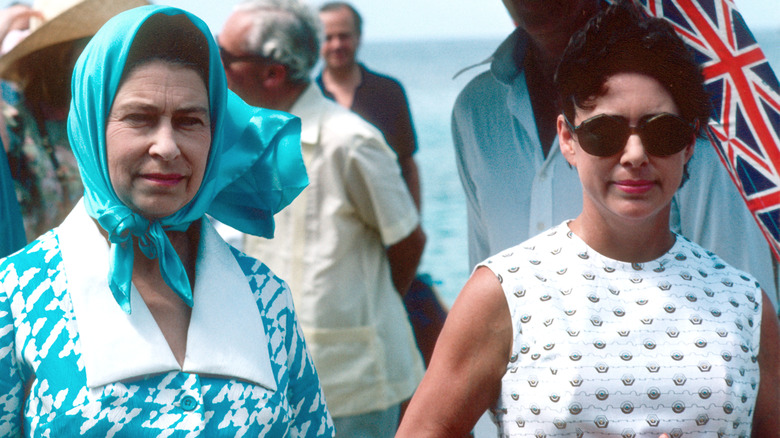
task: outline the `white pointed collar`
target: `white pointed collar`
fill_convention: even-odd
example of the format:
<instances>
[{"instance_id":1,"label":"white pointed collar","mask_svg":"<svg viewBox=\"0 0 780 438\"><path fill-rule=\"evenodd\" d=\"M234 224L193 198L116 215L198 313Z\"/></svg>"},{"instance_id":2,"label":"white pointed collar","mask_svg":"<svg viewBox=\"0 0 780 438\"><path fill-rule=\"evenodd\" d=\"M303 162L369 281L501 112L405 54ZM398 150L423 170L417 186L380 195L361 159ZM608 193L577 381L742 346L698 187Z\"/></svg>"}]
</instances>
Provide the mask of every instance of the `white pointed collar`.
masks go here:
<instances>
[{"instance_id":1,"label":"white pointed collar","mask_svg":"<svg viewBox=\"0 0 780 438\"><path fill-rule=\"evenodd\" d=\"M107 283L109 246L80 201L57 230L67 281L77 325L88 387L93 388L124 380L176 370L192 373L247 380L275 392L276 383L271 367L268 349L269 342L251 289L228 245L221 239L208 220L204 218L196 265L197 276L193 293L194 300L183 367L179 366L153 317L135 287L131 291L131 315L125 314L113 298Z\"/></svg>"}]
</instances>

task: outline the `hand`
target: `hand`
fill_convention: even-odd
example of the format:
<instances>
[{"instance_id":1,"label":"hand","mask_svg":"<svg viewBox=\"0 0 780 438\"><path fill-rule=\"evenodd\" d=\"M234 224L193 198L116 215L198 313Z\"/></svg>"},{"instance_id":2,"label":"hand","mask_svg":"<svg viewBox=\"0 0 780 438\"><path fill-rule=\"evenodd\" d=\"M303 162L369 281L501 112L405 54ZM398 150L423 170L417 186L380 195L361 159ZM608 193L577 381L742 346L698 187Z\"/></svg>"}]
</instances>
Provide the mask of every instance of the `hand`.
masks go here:
<instances>
[{"instance_id":1,"label":"hand","mask_svg":"<svg viewBox=\"0 0 780 438\"><path fill-rule=\"evenodd\" d=\"M41 12L31 9L28 5L17 4L4 9L0 10L0 42L2 42L10 31L15 30L25 30L29 28L31 18L36 17L42 19L44 18Z\"/></svg>"}]
</instances>

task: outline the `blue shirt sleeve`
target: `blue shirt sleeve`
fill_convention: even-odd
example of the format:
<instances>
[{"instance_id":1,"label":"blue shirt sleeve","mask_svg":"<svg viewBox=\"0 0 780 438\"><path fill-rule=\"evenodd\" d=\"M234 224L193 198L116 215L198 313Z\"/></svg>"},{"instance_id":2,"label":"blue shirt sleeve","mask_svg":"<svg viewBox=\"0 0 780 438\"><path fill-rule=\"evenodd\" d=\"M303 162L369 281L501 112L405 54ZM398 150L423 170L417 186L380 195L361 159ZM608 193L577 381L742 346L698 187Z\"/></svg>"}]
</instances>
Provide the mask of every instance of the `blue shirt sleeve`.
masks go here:
<instances>
[{"instance_id":1,"label":"blue shirt sleeve","mask_svg":"<svg viewBox=\"0 0 780 438\"><path fill-rule=\"evenodd\" d=\"M14 252L22 247L26 244L26 240L21 213L16 197L5 150L1 143L0 145L0 225L0 257L4 257Z\"/></svg>"}]
</instances>

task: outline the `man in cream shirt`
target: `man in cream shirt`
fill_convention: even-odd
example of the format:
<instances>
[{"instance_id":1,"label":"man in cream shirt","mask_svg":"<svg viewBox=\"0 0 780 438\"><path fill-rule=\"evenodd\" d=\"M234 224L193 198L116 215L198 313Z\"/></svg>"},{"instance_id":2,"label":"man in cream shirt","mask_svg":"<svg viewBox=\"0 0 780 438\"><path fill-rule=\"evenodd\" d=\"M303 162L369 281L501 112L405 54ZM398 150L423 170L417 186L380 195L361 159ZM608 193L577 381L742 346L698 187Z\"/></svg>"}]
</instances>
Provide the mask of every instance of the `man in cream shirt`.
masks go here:
<instances>
[{"instance_id":1,"label":"man in cream shirt","mask_svg":"<svg viewBox=\"0 0 780 438\"><path fill-rule=\"evenodd\" d=\"M396 428L401 403L412 395L423 374L423 365L401 297L413 279L425 242L417 210L402 178L397 160L378 130L353 113L326 99L309 78L318 58L318 20L314 13L296 0L268 2L262 0L239 3L218 38L230 88L250 104L290 112L302 119L302 152L311 184L289 207L276 216L277 229L272 241L245 235L243 243L245 252L260 259L289 283L295 302L296 310L324 389L326 400L339 436L393 437Z\"/></svg>"}]
</instances>

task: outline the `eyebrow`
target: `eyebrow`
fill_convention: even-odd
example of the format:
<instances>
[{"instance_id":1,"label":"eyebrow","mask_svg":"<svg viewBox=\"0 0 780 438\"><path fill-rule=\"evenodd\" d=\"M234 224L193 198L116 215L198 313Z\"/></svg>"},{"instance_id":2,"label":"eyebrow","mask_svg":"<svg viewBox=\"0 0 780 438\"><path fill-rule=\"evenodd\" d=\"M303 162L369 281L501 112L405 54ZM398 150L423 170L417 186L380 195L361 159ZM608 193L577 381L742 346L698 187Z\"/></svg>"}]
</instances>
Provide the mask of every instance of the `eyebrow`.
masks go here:
<instances>
[{"instance_id":1,"label":"eyebrow","mask_svg":"<svg viewBox=\"0 0 780 438\"><path fill-rule=\"evenodd\" d=\"M210 115L210 111L209 111L208 107L198 106L190 106L192 107L188 107L180 108L174 111L174 113L204 113L202 114Z\"/></svg>"},{"instance_id":2,"label":"eyebrow","mask_svg":"<svg viewBox=\"0 0 780 438\"><path fill-rule=\"evenodd\" d=\"M156 112L158 108L156 105L152 105L141 102L129 102L120 105L114 109L125 111L133 111ZM178 114L185 113L197 113L210 114L209 107L198 105L194 105L176 109L174 112Z\"/></svg>"}]
</instances>

